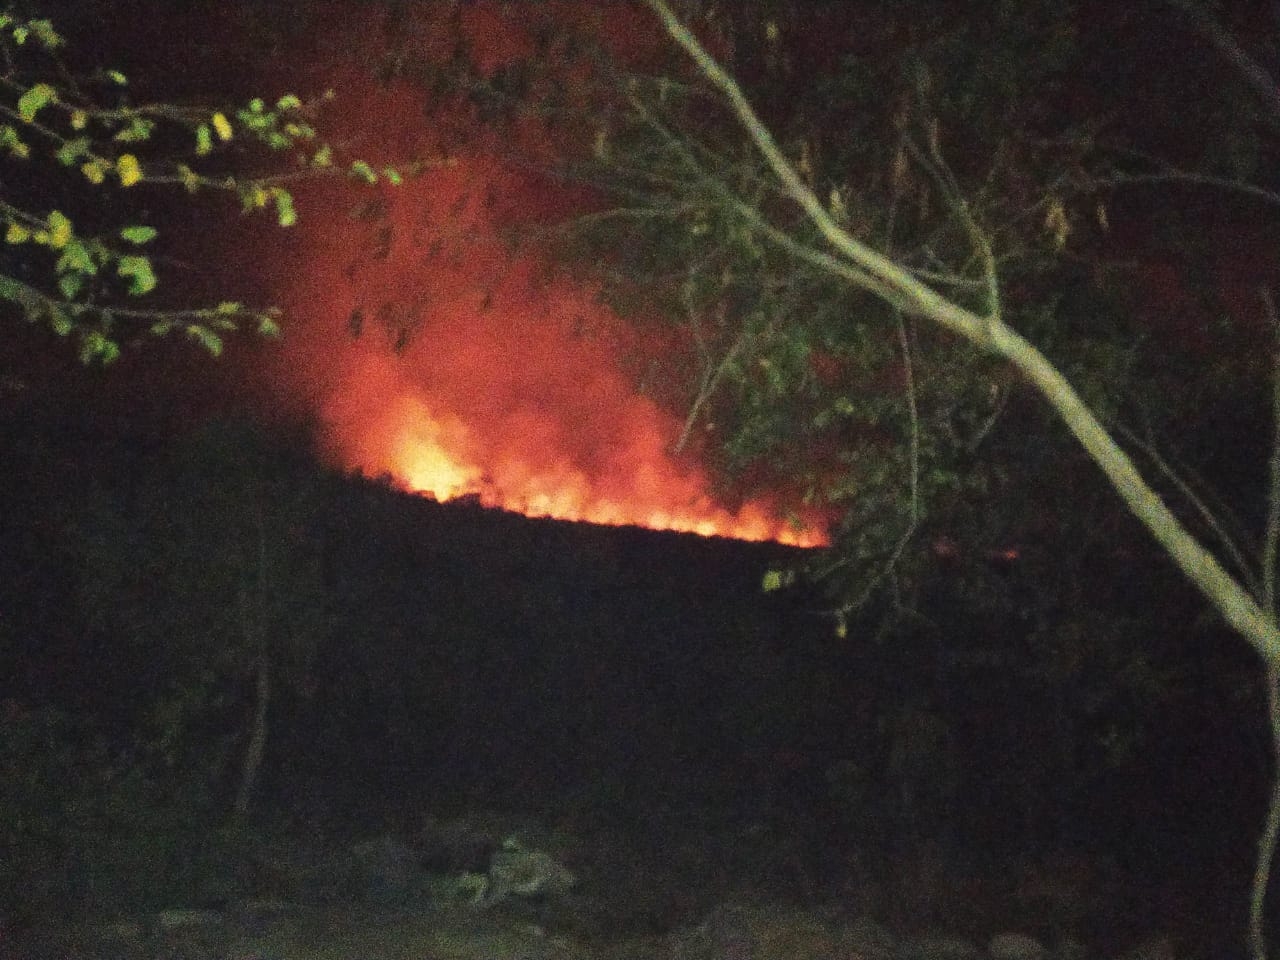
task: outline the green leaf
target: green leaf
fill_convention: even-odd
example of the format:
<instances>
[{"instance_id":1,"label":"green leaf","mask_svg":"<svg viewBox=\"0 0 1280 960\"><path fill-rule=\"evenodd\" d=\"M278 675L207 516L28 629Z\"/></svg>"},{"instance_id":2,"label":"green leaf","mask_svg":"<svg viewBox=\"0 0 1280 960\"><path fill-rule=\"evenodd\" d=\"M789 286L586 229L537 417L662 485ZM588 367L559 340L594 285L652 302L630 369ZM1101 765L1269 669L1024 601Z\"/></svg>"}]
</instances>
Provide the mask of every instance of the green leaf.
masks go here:
<instances>
[{"instance_id":1,"label":"green leaf","mask_svg":"<svg viewBox=\"0 0 1280 960\"><path fill-rule=\"evenodd\" d=\"M129 118L128 126L118 131L113 138L116 142L139 142L149 140L155 126L155 122L145 117L134 115Z\"/></svg>"},{"instance_id":2,"label":"green leaf","mask_svg":"<svg viewBox=\"0 0 1280 960\"><path fill-rule=\"evenodd\" d=\"M328 167L332 165L332 148L327 144L320 147L313 156L311 162L314 167Z\"/></svg>"},{"instance_id":3,"label":"green leaf","mask_svg":"<svg viewBox=\"0 0 1280 960\"><path fill-rule=\"evenodd\" d=\"M789 570L768 569L764 575L762 581L762 592L771 592L791 586L795 581L795 571Z\"/></svg>"},{"instance_id":4,"label":"green leaf","mask_svg":"<svg viewBox=\"0 0 1280 960\"><path fill-rule=\"evenodd\" d=\"M211 124L219 139L224 142L232 139L234 135L234 131L230 122L222 112L215 112L211 118Z\"/></svg>"},{"instance_id":5,"label":"green leaf","mask_svg":"<svg viewBox=\"0 0 1280 960\"><path fill-rule=\"evenodd\" d=\"M104 182L107 170L112 169L112 165L106 160L99 158L94 158L81 165L80 169L85 178L95 185L99 185Z\"/></svg>"},{"instance_id":6,"label":"green leaf","mask_svg":"<svg viewBox=\"0 0 1280 960\"><path fill-rule=\"evenodd\" d=\"M111 69L106 71L107 78L117 85L120 86L126 86L128 82L126 76L118 70Z\"/></svg>"},{"instance_id":7,"label":"green leaf","mask_svg":"<svg viewBox=\"0 0 1280 960\"><path fill-rule=\"evenodd\" d=\"M135 155L126 153L119 156L116 161L116 169L122 186L129 187L141 181L143 174L140 164Z\"/></svg>"},{"instance_id":8,"label":"green leaf","mask_svg":"<svg viewBox=\"0 0 1280 960\"><path fill-rule=\"evenodd\" d=\"M377 174L368 163L362 160L356 160L351 165L351 173L362 179L367 183L372 184L377 182Z\"/></svg>"},{"instance_id":9,"label":"green leaf","mask_svg":"<svg viewBox=\"0 0 1280 960\"><path fill-rule=\"evenodd\" d=\"M197 192L201 185L201 178L190 167L184 164L177 164L177 170L182 179L184 187L188 193L193 194Z\"/></svg>"},{"instance_id":10,"label":"green leaf","mask_svg":"<svg viewBox=\"0 0 1280 960\"><path fill-rule=\"evenodd\" d=\"M214 313L225 316L239 314L243 309L242 304L232 301L223 301L214 308Z\"/></svg>"},{"instance_id":11,"label":"green leaf","mask_svg":"<svg viewBox=\"0 0 1280 960\"><path fill-rule=\"evenodd\" d=\"M128 291L131 295L138 296L144 295L152 291L158 284L148 257L136 255L121 256L117 263L117 272L119 276L130 281Z\"/></svg>"},{"instance_id":12,"label":"green leaf","mask_svg":"<svg viewBox=\"0 0 1280 960\"><path fill-rule=\"evenodd\" d=\"M39 41L51 50L64 42L55 30L51 20L39 19L37 20L27 20L27 25L36 36Z\"/></svg>"},{"instance_id":13,"label":"green leaf","mask_svg":"<svg viewBox=\"0 0 1280 960\"><path fill-rule=\"evenodd\" d=\"M46 83L37 83L29 89L19 98L17 106L20 117L26 122L31 123L39 111L46 106L57 101L57 92L54 87Z\"/></svg>"},{"instance_id":14,"label":"green leaf","mask_svg":"<svg viewBox=\"0 0 1280 960\"><path fill-rule=\"evenodd\" d=\"M89 250L80 239L72 239L66 244L55 266L55 270L59 275L66 274L77 274L87 276L97 275L98 269Z\"/></svg>"},{"instance_id":15,"label":"green leaf","mask_svg":"<svg viewBox=\"0 0 1280 960\"><path fill-rule=\"evenodd\" d=\"M100 330L91 330L82 335L79 353L81 362L85 364L96 361L105 365L114 361L119 355L119 346Z\"/></svg>"},{"instance_id":16,"label":"green leaf","mask_svg":"<svg viewBox=\"0 0 1280 960\"><path fill-rule=\"evenodd\" d=\"M212 135L208 124L200 124L196 129L196 154L202 156L209 154L212 150Z\"/></svg>"},{"instance_id":17,"label":"green leaf","mask_svg":"<svg viewBox=\"0 0 1280 960\"><path fill-rule=\"evenodd\" d=\"M242 212L249 212L256 209L265 209L269 199L269 195L266 189L260 184L256 182L241 183L238 188L242 204Z\"/></svg>"},{"instance_id":18,"label":"green leaf","mask_svg":"<svg viewBox=\"0 0 1280 960\"><path fill-rule=\"evenodd\" d=\"M49 325L58 336L65 336L72 332L74 324L68 311L55 304L50 304L48 312Z\"/></svg>"},{"instance_id":19,"label":"green leaf","mask_svg":"<svg viewBox=\"0 0 1280 960\"><path fill-rule=\"evenodd\" d=\"M84 287L84 276L74 272L66 272L58 276L57 283L60 292L65 300L74 300Z\"/></svg>"},{"instance_id":20,"label":"green leaf","mask_svg":"<svg viewBox=\"0 0 1280 960\"><path fill-rule=\"evenodd\" d=\"M28 22L27 26L46 50L53 50L62 45L65 41L54 29L51 21L47 19L35 19Z\"/></svg>"},{"instance_id":21,"label":"green leaf","mask_svg":"<svg viewBox=\"0 0 1280 960\"><path fill-rule=\"evenodd\" d=\"M49 243L50 247L56 250L60 250L67 246L73 235L73 227L71 222L61 211L52 210L47 218L47 222L50 239Z\"/></svg>"},{"instance_id":22,"label":"green leaf","mask_svg":"<svg viewBox=\"0 0 1280 960\"><path fill-rule=\"evenodd\" d=\"M275 121L275 115L271 113L264 114L260 110L242 109L236 113L237 119L245 129L259 134L271 128ZM260 105L262 101L257 101Z\"/></svg>"},{"instance_id":23,"label":"green leaf","mask_svg":"<svg viewBox=\"0 0 1280 960\"><path fill-rule=\"evenodd\" d=\"M276 101L276 109L283 111L300 109L302 105L300 98L292 94L285 94Z\"/></svg>"},{"instance_id":24,"label":"green leaf","mask_svg":"<svg viewBox=\"0 0 1280 960\"><path fill-rule=\"evenodd\" d=\"M15 128L7 124L0 127L0 146L7 150L11 155L23 159L28 158L30 151L29 146L23 141Z\"/></svg>"},{"instance_id":25,"label":"green leaf","mask_svg":"<svg viewBox=\"0 0 1280 960\"><path fill-rule=\"evenodd\" d=\"M383 169L383 174L391 184L397 186L402 183L402 176L395 168L387 167Z\"/></svg>"},{"instance_id":26,"label":"green leaf","mask_svg":"<svg viewBox=\"0 0 1280 960\"><path fill-rule=\"evenodd\" d=\"M122 239L134 245L144 245L157 237L158 232L154 227L141 225L123 227L119 232Z\"/></svg>"},{"instance_id":27,"label":"green leaf","mask_svg":"<svg viewBox=\"0 0 1280 960\"><path fill-rule=\"evenodd\" d=\"M67 167L74 165L80 158L88 155L90 151L91 141L89 137L79 137L63 143L56 152L56 157L60 164Z\"/></svg>"},{"instance_id":28,"label":"green leaf","mask_svg":"<svg viewBox=\"0 0 1280 960\"><path fill-rule=\"evenodd\" d=\"M258 317L258 331L259 335L270 337L278 337L280 334L280 329L275 319L268 315L263 314Z\"/></svg>"},{"instance_id":29,"label":"green leaf","mask_svg":"<svg viewBox=\"0 0 1280 960\"><path fill-rule=\"evenodd\" d=\"M218 335L208 328L198 324L193 324L186 328L189 336L196 341L208 352L215 357L221 356L223 347L223 341Z\"/></svg>"},{"instance_id":30,"label":"green leaf","mask_svg":"<svg viewBox=\"0 0 1280 960\"><path fill-rule=\"evenodd\" d=\"M296 224L297 218L292 198L288 191L277 186L270 189L270 193L276 205L279 226L287 228Z\"/></svg>"},{"instance_id":31,"label":"green leaf","mask_svg":"<svg viewBox=\"0 0 1280 960\"><path fill-rule=\"evenodd\" d=\"M26 321L35 321L40 319L45 306L45 301L30 288L13 278L0 273L0 298L18 305L22 310Z\"/></svg>"}]
</instances>

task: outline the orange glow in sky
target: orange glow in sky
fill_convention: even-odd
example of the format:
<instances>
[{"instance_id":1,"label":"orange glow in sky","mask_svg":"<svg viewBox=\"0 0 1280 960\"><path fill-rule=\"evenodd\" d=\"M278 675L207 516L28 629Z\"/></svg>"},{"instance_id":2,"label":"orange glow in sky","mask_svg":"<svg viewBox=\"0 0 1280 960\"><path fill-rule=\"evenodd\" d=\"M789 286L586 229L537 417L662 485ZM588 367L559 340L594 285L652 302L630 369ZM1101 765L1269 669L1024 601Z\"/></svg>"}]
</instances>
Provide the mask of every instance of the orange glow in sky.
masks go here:
<instances>
[{"instance_id":1,"label":"orange glow in sky","mask_svg":"<svg viewBox=\"0 0 1280 960\"><path fill-rule=\"evenodd\" d=\"M494 160L478 148L460 152L453 147L448 162L394 188L337 191L308 206L305 186L298 191L303 220L271 255L287 324L272 380L281 399L298 406L314 421L331 459L343 468L391 478L401 486L444 501L469 495L483 504L530 515L812 546L826 542L824 523L813 511L801 526L781 517L780 504L766 496L742 504L717 503L709 475L691 455L671 452L682 425L678 416L638 389L626 363L638 353L636 332L603 305L596 293L557 271L535 247L512 250L499 231L514 218L563 214L568 194ZM403 153L414 131L425 130L420 90L359 88L346 84L351 99L336 103L340 129L379 136L392 153ZM651 349L642 361L664 363Z\"/></svg>"}]
</instances>

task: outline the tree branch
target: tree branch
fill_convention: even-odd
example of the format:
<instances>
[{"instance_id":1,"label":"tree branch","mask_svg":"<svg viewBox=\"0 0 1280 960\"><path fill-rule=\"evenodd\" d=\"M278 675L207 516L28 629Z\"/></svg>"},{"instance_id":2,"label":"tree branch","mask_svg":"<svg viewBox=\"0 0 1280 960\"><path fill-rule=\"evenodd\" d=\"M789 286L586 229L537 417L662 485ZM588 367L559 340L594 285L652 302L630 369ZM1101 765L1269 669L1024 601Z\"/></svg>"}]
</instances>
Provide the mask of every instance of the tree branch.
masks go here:
<instances>
[{"instance_id":1,"label":"tree branch","mask_svg":"<svg viewBox=\"0 0 1280 960\"><path fill-rule=\"evenodd\" d=\"M1061 372L1035 346L995 316L981 317L938 294L895 263L847 234L833 219L784 156L736 82L717 63L663 0L645 0L677 43L687 52L701 71L726 97L739 121L794 201L803 209L829 243L852 264L848 278L867 289L861 281L866 274L877 284L872 290L909 313L928 319L1005 358L1037 389L1100 468L1131 511L1163 547L1176 564L1228 622L1269 665L1280 664L1280 632L1273 617L1177 519L1150 486ZM821 255L815 250L806 259Z\"/></svg>"},{"instance_id":2,"label":"tree branch","mask_svg":"<svg viewBox=\"0 0 1280 960\"><path fill-rule=\"evenodd\" d=\"M738 118L790 196L805 212L832 246L864 273L874 278L884 287L901 295L904 309L913 314L926 315L971 340L985 342L985 321L936 293L894 262L854 238L839 226L782 153L772 135L756 114L735 80L728 75L676 17L664 0L644 0L663 22L671 36L686 50L702 72L728 99Z\"/></svg>"},{"instance_id":3,"label":"tree branch","mask_svg":"<svg viewBox=\"0 0 1280 960\"><path fill-rule=\"evenodd\" d=\"M1169 0L1170 4L1184 13L1193 21L1196 31L1229 60L1268 107L1272 115L1272 123L1280 121L1280 85L1239 43L1227 29L1192 0Z\"/></svg>"}]
</instances>

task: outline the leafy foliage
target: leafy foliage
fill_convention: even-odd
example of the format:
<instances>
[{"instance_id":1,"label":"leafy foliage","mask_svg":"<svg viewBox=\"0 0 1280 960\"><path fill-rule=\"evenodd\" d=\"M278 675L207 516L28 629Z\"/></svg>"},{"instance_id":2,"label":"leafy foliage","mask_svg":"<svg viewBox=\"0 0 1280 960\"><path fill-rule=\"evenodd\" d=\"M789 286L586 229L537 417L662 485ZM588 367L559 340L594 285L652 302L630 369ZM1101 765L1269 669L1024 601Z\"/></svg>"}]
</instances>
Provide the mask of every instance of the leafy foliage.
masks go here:
<instances>
[{"instance_id":1,"label":"leafy foliage","mask_svg":"<svg viewBox=\"0 0 1280 960\"><path fill-rule=\"evenodd\" d=\"M203 306L139 306L134 301L152 294L159 283L152 250L159 228L145 221L147 204L160 194L175 191L189 199L204 191L235 194L244 212L271 212L282 229L298 222L289 182L299 176L343 172L362 183L399 182L396 170L375 171L366 161L352 160L342 171L332 146L319 139L313 122L319 105L287 93L270 104L258 97L235 109L162 103L135 103L129 95L129 78L115 69L102 69L86 74L67 67L62 58L66 43L49 19L24 19L0 13L0 51L7 69L0 78L0 151L8 189L0 194L0 224L5 252L0 264L0 295L29 322L46 325L60 336L75 336L82 361L110 362L119 355L121 337L181 332L216 356L227 333L248 322L266 336L277 333L278 313L231 301ZM267 172L242 172L256 160Z\"/></svg>"}]
</instances>

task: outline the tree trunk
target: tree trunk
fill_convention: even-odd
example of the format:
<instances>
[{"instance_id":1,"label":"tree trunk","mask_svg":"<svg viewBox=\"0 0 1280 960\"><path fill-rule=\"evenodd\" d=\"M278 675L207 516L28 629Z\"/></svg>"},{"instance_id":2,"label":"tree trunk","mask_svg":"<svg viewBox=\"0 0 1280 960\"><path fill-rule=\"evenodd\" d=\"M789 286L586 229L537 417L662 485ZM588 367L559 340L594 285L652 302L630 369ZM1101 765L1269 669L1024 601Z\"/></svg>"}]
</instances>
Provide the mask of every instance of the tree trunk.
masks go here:
<instances>
[{"instance_id":1,"label":"tree trunk","mask_svg":"<svg viewBox=\"0 0 1280 960\"><path fill-rule=\"evenodd\" d=\"M254 712L250 738L242 763L241 776L233 810L235 820L242 820L246 817L264 754L268 731L268 711L270 696L270 665L268 657L264 654L259 656L256 667Z\"/></svg>"}]
</instances>

